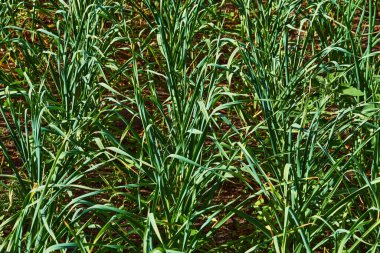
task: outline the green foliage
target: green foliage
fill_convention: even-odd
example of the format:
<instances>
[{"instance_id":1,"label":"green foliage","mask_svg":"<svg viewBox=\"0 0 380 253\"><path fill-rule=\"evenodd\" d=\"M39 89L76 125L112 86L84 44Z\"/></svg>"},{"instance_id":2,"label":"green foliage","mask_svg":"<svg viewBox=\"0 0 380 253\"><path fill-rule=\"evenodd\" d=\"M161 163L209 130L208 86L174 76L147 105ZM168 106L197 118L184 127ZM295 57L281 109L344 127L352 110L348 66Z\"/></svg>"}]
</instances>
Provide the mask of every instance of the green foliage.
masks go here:
<instances>
[{"instance_id":1,"label":"green foliage","mask_svg":"<svg viewBox=\"0 0 380 253\"><path fill-rule=\"evenodd\" d=\"M379 5L372 1L235 0L227 1L188 0L180 1L41 0L27 1L3 0L0 6L0 252L307 252L379 252L380 212L380 99Z\"/></svg>"}]
</instances>

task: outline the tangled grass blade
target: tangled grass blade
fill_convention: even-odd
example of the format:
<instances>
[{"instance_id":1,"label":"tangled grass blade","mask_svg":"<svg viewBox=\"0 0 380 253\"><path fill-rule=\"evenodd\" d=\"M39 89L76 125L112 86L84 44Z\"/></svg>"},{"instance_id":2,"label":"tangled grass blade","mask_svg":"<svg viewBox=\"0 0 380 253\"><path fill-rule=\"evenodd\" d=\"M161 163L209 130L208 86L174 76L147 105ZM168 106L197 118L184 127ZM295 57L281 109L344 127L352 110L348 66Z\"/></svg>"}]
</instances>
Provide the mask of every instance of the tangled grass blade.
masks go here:
<instances>
[{"instance_id":1,"label":"tangled grass blade","mask_svg":"<svg viewBox=\"0 0 380 253\"><path fill-rule=\"evenodd\" d=\"M380 26L379 5L374 1L239 0L123 1L99 0L38 0L28 1L2 0L0 4L0 252L335 252L378 252L380 228Z\"/></svg>"}]
</instances>

